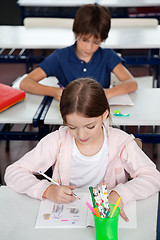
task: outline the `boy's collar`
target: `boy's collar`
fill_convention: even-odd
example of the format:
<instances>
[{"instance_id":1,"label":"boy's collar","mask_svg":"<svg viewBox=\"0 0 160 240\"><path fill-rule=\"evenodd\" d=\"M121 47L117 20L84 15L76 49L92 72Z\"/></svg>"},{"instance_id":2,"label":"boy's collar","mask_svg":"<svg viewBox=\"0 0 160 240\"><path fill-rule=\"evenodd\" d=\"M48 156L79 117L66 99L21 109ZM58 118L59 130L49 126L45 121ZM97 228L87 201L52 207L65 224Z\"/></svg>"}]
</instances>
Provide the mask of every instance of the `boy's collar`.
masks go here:
<instances>
[{"instance_id":1,"label":"boy's collar","mask_svg":"<svg viewBox=\"0 0 160 240\"><path fill-rule=\"evenodd\" d=\"M75 49L76 47L76 41L71 47L72 53L69 58L71 62L73 62L78 63L82 61L83 60L81 60L77 57ZM99 47L92 57L90 61L87 63L85 64L90 64L94 63L95 59L98 58L99 55L101 55L101 50L100 52L101 47Z\"/></svg>"}]
</instances>

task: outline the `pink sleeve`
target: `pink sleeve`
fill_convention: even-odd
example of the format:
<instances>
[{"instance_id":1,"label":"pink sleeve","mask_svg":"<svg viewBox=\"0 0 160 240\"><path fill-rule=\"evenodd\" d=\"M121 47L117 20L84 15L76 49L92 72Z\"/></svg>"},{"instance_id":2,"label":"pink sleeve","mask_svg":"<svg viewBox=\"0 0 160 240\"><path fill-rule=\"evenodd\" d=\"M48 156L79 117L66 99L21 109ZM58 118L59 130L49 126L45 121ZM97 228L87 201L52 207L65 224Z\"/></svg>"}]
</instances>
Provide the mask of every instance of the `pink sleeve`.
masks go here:
<instances>
[{"instance_id":1,"label":"pink sleeve","mask_svg":"<svg viewBox=\"0 0 160 240\"><path fill-rule=\"evenodd\" d=\"M34 198L41 199L44 192L51 183L47 180L40 180L35 177L34 173L41 170L43 172L44 172L52 166L56 160L57 152L57 148L58 138L56 133L55 132L50 134L45 137L39 142L35 148L26 154L18 161L11 165L6 169L5 176L5 181L7 185L8 186L14 190L20 193L24 193Z\"/></svg>"},{"instance_id":2,"label":"pink sleeve","mask_svg":"<svg viewBox=\"0 0 160 240\"><path fill-rule=\"evenodd\" d=\"M113 190L114 190L122 197L123 203L126 203L133 200L138 200L143 199L148 197L156 192L160 191L160 172L157 170L155 165L148 157L137 145L134 141L132 141L125 147L123 151L121 156L124 168L130 175L132 180L130 180L124 184L121 183L116 186Z\"/></svg>"}]
</instances>

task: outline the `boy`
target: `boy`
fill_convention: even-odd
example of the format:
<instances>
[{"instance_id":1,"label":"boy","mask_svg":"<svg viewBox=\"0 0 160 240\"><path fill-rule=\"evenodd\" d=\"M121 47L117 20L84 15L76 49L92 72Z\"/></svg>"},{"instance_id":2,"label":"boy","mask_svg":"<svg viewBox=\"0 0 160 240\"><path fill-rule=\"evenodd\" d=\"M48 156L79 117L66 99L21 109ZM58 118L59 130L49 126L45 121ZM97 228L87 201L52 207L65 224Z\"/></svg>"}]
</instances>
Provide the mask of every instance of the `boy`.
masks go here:
<instances>
[{"instance_id":1,"label":"boy","mask_svg":"<svg viewBox=\"0 0 160 240\"><path fill-rule=\"evenodd\" d=\"M38 67L27 75L22 81L20 85L20 88L25 91L36 94L52 96L59 101L63 90L63 88L45 86L38 83L41 80L46 77L55 76L63 87L67 86L69 82L81 77L91 77L98 81L104 89L107 99L117 95L133 92L137 89L137 84L133 77L123 65L122 66L123 59L118 56L112 49L102 49L100 46L102 41L107 39L110 28L111 17L108 8L100 5L88 4L80 7L76 14L73 26L73 30L76 40L73 46L56 50L41 63L40 63ZM110 84L110 74L112 71L122 83L112 88L109 88Z\"/></svg>"}]
</instances>

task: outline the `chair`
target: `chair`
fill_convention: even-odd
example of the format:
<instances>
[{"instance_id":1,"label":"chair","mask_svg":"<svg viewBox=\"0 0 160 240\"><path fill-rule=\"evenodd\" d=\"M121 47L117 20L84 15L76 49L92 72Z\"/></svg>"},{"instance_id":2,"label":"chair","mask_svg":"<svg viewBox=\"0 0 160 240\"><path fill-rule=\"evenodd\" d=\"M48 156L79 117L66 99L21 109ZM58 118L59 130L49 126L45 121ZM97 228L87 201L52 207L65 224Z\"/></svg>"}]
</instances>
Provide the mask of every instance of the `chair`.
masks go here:
<instances>
[{"instance_id":1,"label":"chair","mask_svg":"<svg viewBox=\"0 0 160 240\"><path fill-rule=\"evenodd\" d=\"M112 18L111 21L111 28L118 27L153 27L158 25L158 20L153 18Z\"/></svg>"},{"instance_id":2,"label":"chair","mask_svg":"<svg viewBox=\"0 0 160 240\"><path fill-rule=\"evenodd\" d=\"M27 27L47 27L68 28L72 28L73 22L74 20L71 18L59 18L35 17L28 17L24 19L24 26ZM114 27L145 27L143 26L150 27L156 26L158 25L158 21L157 19L149 18L144 18L140 19L134 18L112 18L111 21L111 28Z\"/></svg>"},{"instance_id":3,"label":"chair","mask_svg":"<svg viewBox=\"0 0 160 240\"><path fill-rule=\"evenodd\" d=\"M43 18L35 17L29 17L24 19L24 26L27 27L33 27L31 28L37 27L35 28L39 27L58 28L72 28L73 23L73 19L69 18L53 18L41 17Z\"/></svg>"}]
</instances>

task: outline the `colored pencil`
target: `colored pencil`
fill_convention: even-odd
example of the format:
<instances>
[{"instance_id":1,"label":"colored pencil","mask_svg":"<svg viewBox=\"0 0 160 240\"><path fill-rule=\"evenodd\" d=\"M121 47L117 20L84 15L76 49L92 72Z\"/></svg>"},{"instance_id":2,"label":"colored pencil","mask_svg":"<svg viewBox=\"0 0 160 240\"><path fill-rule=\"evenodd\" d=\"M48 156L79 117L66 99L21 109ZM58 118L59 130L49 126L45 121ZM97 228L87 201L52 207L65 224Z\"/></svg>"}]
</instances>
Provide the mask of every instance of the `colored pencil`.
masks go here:
<instances>
[{"instance_id":1,"label":"colored pencil","mask_svg":"<svg viewBox=\"0 0 160 240\"><path fill-rule=\"evenodd\" d=\"M90 202L86 202L87 207L91 210L94 215L96 215L96 213L94 209L89 203Z\"/></svg>"},{"instance_id":2,"label":"colored pencil","mask_svg":"<svg viewBox=\"0 0 160 240\"><path fill-rule=\"evenodd\" d=\"M107 207L106 209L104 199L101 189L97 183L98 192L101 203L102 206L104 210L104 214L106 215L107 218Z\"/></svg>"},{"instance_id":3,"label":"colored pencil","mask_svg":"<svg viewBox=\"0 0 160 240\"><path fill-rule=\"evenodd\" d=\"M45 174L40 171L37 171L39 174L43 176L50 181L58 186L60 186L60 184L51 178L49 177ZM81 199L74 193L73 192L74 197L76 197L77 199Z\"/></svg>"},{"instance_id":4,"label":"colored pencil","mask_svg":"<svg viewBox=\"0 0 160 240\"><path fill-rule=\"evenodd\" d=\"M38 173L50 181L58 186L60 186L60 184L56 182L56 181L49 177L45 174L40 171L38 171Z\"/></svg>"},{"instance_id":5,"label":"colored pencil","mask_svg":"<svg viewBox=\"0 0 160 240\"><path fill-rule=\"evenodd\" d=\"M96 205L93 193L93 187L90 186L89 188L92 200L93 206L94 209L96 206Z\"/></svg>"},{"instance_id":6,"label":"colored pencil","mask_svg":"<svg viewBox=\"0 0 160 240\"><path fill-rule=\"evenodd\" d=\"M93 194L95 201L97 207L101 217L104 218L106 217L104 208L103 208L100 197L99 196L98 189L93 189Z\"/></svg>"},{"instance_id":7,"label":"colored pencil","mask_svg":"<svg viewBox=\"0 0 160 240\"><path fill-rule=\"evenodd\" d=\"M97 207L95 207L94 210L96 214L97 217L100 217L100 215L98 211Z\"/></svg>"},{"instance_id":8,"label":"colored pencil","mask_svg":"<svg viewBox=\"0 0 160 240\"><path fill-rule=\"evenodd\" d=\"M109 203L108 198L107 187L105 182L103 182L102 185L102 194L104 199L104 203L105 209L106 207L108 211L109 209Z\"/></svg>"},{"instance_id":9,"label":"colored pencil","mask_svg":"<svg viewBox=\"0 0 160 240\"><path fill-rule=\"evenodd\" d=\"M63 88L63 86L58 82L57 81L57 85L59 85L59 87Z\"/></svg>"},{"instance_id":10,"label":"colored pencil","mask_svg":"<svg viewBox=\"0 0 160 240\"><path fill-rule=\"evenodd\" d=\"M113 215L120 202L121 198L120 196L114 207L112 211L110 216L109 217L109 218L113 217Z\"/></svg>"}]
</instances>

